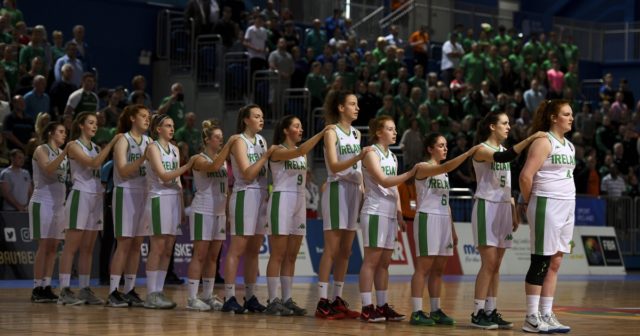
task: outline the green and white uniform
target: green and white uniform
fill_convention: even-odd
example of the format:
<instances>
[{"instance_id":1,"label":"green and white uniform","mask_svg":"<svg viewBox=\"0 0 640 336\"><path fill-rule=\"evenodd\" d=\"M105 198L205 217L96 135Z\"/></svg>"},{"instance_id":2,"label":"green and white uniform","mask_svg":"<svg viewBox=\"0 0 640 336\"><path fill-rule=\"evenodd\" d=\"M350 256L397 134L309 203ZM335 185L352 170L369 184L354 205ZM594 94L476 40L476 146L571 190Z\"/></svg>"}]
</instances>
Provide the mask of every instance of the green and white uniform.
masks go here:
<instances>
[{"instance_id":1,"label":"green and white uniform","mask_svg":"<svg viewBox=\"0 0 640 336\"><path fill-rule=\"evenodd\" d=\"M502 248L510 248L512 244L512 233L513 229L511 201L511 175L509 163L489 162L482 162L473 160L473 165L475 172L477 183L477 188L474 196L475 200L472 212L472 228L475 246L492 246ZM492 151L504 151L507 149L502 146L498 148L492 146L486 143L481 144Z\"/></svg>"},{"instance_id":2,"label":"green and white uniform","mask_svg":"<svg viewBox=\"0 0 640 336\"><path fill-rule=\"evenodd\" d=\"M235 158L232 153L230 156L235 179L233 190L229 205L229 214L231 226L231 234L240 236L263 235L266 230L267 199L268 195L267 184L267 169L266 165L262 167L257 177L251 181L243 180L240 173L240 168ZM253 142L242 133L240 137L246 145L247 149L247 157L250 165L252 165L260 159L267 151L267 142L261 135L256 134Z\"/></svg>"},{"instance_id":3,"label":"green and white uniform","mask_svg":"<svg viewBox=\"0 0 640 336\"><path fill-rule=\"evenodd\" d=\"M190 227L191 240L226 240L226 202L228 186L228 175L226 164L223 164L218 171L211 172L199 171L195 169L192 170L196 192L191 204ZM206 159L207 163L212 163L213 159L203 152L199 154Z\"/></svg>"},{"instance_id":4,"label":"green and white uniform","mask_svg":"<svg viewBox=\"0 0 640 336\"><path fill-rule=\"evenodd\" d=\"M447 173L444 173L439 175L433 176L420 180L416 179L417 206L417 215L413 222L414 238L418 256L453 256L452 222L449 205L449 182Z\"/></svg>"},{"instance_id":5,"label":"green and white uniform","mask_svg":"<svg viewBox=\"0 0 640 336\"><path fill-rule=\"evenodd\" d=\"M182 189L178 177L164 183L151 168L151 164L147 159L145 166L148 191L145 207L144 222L148 226L147 231L150 235L176 235L178 226L181 222L181 197ZM170 172L178 169L180 160L179 153L177 147L169 143L166 150L157 140L148 145L157 147L161 156L161 163L165 172Z\"/></svg>"},{"instance_id":6,"label":"green and white uniform","mask_svg":"<svg viewBox=\"0 0 640 336\"><path fill-rule=\"evenodd\" d=\"M148 224L143 222L144 212L147 195L146 166L142 164L138 171L130 176L124 177L121 176L115 166L116 162L114 156L114 189L112 203L112 207L114 226L114 233L115 237L132 237L149 235L147 229ZM130 164L143 156L147 145L153 141L147 136L143 134L139 144L129 132L124 134L124 138L127 142L126 164Z\"/></svg>"},{"instance_id":7,"label":"green and white uniform","mask_svg":"<svg viewBox=\"0 0 640 336\"><path fill-rule=\"evenodd\" d=\"M100 168L91 168L78 163L75 159L70 159L70 168L73 185L65 204L65 211L67 228L72 229L96 231L102 230L103 226L103 193L104 189L101 183L100 174ZM88 148L79 140L74 140L82 149L85 155L92 158L97 157L99 153L99 148L95 143L91 142Z\"/></svg>"},{"instance_id":8,"label":"green and white uniform","mask_svg":"<svg viewBox=\"0 0 640 336\"><path fill-rule=\"evenodd\" d=\"M394 249L397 238L398 227L397 216L397 187L386 188L378 184L367 169L381 169L385 176L397 176L397 158L388 148L386 153L378 146L374 144L374 152L379 158L380 167L374 167L363 169L364 187L365 187L364 200L360 216L360 222L362 233L364 246L367 247L389 249Z\"/></svg>"},{"instance_id":9,"label":"green and white uniform","mask_svg":"<svg viewBox=\"0 0 640 336\"><path fill-rule=\"evenodd\" d=\"M542 166L534 176L531 195L527 209L527 218L530 225L530 245L532 254L543 255L547 256L556 254L557 252L570 253L574 226L575 206L575 184L573 178L573 172L576 166L575 149L572 143L565 138L561 141L556 138L549 132L548 136L552 149L550 155L546 158Z\"/></svg>"},{"instance_id":10,"label":"green and white uniform","mask_svg":"<svg viewBox=\"0 0 640 336\"><path fill-rule=\"evenodd\" d=\"M267 233L270 235L306 235L306 205L305 192L307 165L306 156L300 156L290 160L278 161L270 161L270 168L273 180L273 192L269 200L268 211L268 228ZM285 144L279 146L286 148Z\"/></svg>"},{"instance_id":11,"label":"green and white uniform","mask_svg":"<svg viewBox=\"0 0 640 336\"><path fill-rule=\"evenodd\" d=\"M59 239L63 239L65 226L64 201L66 190L66 179L69 162L66 156L53 174L48 174L40 169L35 155L32 160L34 189L28 208L29 210L29 226L31 239L44 239L48 238ZM59 149L55 150L47 144L40 145L48 154L48 163L54 160L63 152Z\"/></svg>"},{"instance_id":12,"label":"green and white uniform","mask_svg":"<svg viewBox=\"0 0 640 336\"><path fill-rule=\"evenodd\" d=\"M360 187L363 180L360 160L352 166L337 173L332 173L325 158L325 161L329 175L327 179L327 188L322 195L322 206L323 226L324 230L331 230L344 229L354 231L358 228L357 220L362 194ZM353 127L345 131L337 124L335 131L337 136L336 149L338 161L345 161L360 154L361 150L359 132Z\"/></svg>"}]
</instances>

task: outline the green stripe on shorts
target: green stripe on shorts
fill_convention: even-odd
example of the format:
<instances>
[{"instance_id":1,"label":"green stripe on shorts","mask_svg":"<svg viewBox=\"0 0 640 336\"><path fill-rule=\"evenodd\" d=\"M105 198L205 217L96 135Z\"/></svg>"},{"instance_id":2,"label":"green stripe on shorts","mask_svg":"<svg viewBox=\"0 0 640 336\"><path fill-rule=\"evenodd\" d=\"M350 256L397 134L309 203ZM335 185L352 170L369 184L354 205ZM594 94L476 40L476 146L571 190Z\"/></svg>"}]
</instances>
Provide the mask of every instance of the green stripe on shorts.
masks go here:
<instances>
[{"instance_id":1,"label":"green stripe on shorts","mask_svg":"<svg viewBox=\"0 0 640 336\"><path fill-rule=\"evenodd\" d=\"M330 222L332 230L336 230L340 228L339 221L339 181L335 181L330 183L330 196L329 194L330 200L329 204L330 210Z\"/></svg>"},{"instance_id":2,"label":"green stripe on shorts","mask_svg":"<svg viewBox=\"0 0 640 336\"><path fill-rule=\"evenodd\" d=\"M235 235L240 235L241 237L244 233L244 207L245 191L243 190L237 192L236 196L235 215Z\"/></svg>"},{"instance_id":3,"label":"green stripe on shorts","mask_svg":"<svg viewBox=\"0 0 640 336\"><path fill-rule=\"evenodd\" d=\"M115 194L116 199L115 200L115 237L122 237L123 233L122 234L123 228L123 206L124 208L123 199L123 187L116 187Z\"/></svg>"},{"instance_id":4,"label":"green stripe on shorts","mask_svg":"<svg viewBox=\"0 0 640 336\"><path fill-rule=\"evenodd\" d=\"M419 223L418 233L419 247L419 256L428 256L428 243L427 228L428 214L420 212L418 217Z\"/></svg>"},{"instance_id":5,"label":"green stripe on shorts","mask_svg":"<svg viewBox=\"0 0 640 336\"><path fill-rule=\"evenodd\" d=\"M80 193L77 189L72 191L72 196L70 210L69 228L72 229L76 229L77 227L77 221L78 213L79 201Z\"/></svg>"},{"instance_id":6,"label":"green stripe on shorts","mask_svg":"<svg viewBox=\"0 0 640 336\"><path fill-rule=\"evenodd\" d=\"M271 232L274 236L279 234L279 206L281 193L279 192L273 192L272 197L273 197L272 201L271 214Z\"/></svg>"},{"instance_id":7,"label":"green stripe on shorts","mask_svg":"<svg viewBox=\"0 0 640 336\"><path fill-rule=\"evenodd\" d=\"M477 219L476 217L477 223L478 245L483 246L487 245L486 238L486 207L484 199L478 199L477 208Z\"/></svg>"},{"instance_id":8,"label":"green stripe on shorts","mask_svg":"<svg viewBox=\"0 0 640 336\"><path fill-rule=\"evenodd\" d=\"M41 237L41 225L40 212L41 204L33 201L32 206L32 211L33 233L33 238L36 239L40 239ZM51 222L54 224L56 223Z\"/></svg>"},{"instance_id":9,"label":"green stripe on shorts","mask_svg":"<svg viewBox=\"0 0 640 336\"><path fill-rule=\"evenodd\" d=\"M378 231L379 221L379 217L378 215L370 214L369 217L369 247L373 247L374 248L378 247L377 244Z\"/></svg>"},{"instance_id":10,"label":"green stripe on shorts","mask_svg":"<svg viewBox=\"0 0 640 336\"><path fill-rule=\"evenodd\" d=\"M542 255L544 254L545 226L545 218L547 201L547 197L541 197L537 196L536 199L535 227L534 237L535 239L535 254Z\"/></svg>"},{"instance_id":11,"label":"green stripe on shorts","mask_svg":"<svg viewBox=\"0 0 640 336\"><path fill-rule=\"evenodd\" d=\"M160 197L152 197L151 201L152 203L151 208L152 206L152 221L153 235L160 235L162 234L161 225L161 220L160 201Z\"/></svg>"},{"instance_id":12,"label":"green stripe on shorts","mask_svg":"<svg viewBox=\"0 0 640 336\"><path fill-rule=\"evenodd\" d=\"M194 240L203 240L203 232L202 234L203 228L203 214L198 213L194 213Z\"/></svg>"}]
</instances>

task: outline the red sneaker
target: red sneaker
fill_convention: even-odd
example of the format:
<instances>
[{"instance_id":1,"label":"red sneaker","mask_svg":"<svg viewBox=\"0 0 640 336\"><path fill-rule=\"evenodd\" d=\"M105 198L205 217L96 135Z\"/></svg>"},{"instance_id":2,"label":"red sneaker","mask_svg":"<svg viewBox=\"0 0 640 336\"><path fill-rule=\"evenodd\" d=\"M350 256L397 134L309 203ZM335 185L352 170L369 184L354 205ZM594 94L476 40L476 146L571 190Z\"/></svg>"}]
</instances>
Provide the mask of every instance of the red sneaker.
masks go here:
<instances>
[{"instance_id":1,"label":"red sneaker","mask_svg":"<svg viewBox=\"0 0 640 336\"><path fill-rule=\"evenodd\" d=\"M381 315L379 310L375 308L373 304L368 305L362 308L362 312L360 315L360 319L365 322L374 323L383 322L386 320L384 316Z\"/></svg>"},{"instance_id":2,"label":"red sneaker","mask_svg":"<svg viewBox=\"0 0 640 336\"><path fill-rule=\"evenodd\" d=\"M349 309L349 304L341 298L342 297L337 296L331 305L332 305L333 309L344 314L345 317L348 318L354 319L360 317L360 313Z\"/></svg>"},{"instance_id":3,"label":"red sneaker","mask_svg":"<svg viewBox=\"0 0 640 336\"><path fill-rule=\"evenodd\" d=\"M404 320L407 316L398 313L390 306L387 304L382 305L384 306L378 307L377 306L377 310L381 316L382 316L388 321L400 321Z\"/></svg>"},{"instance_id":4,"label":"red sneaker","mask_svg":"<svg viewBox=\"0 0 640 336\"><path fill-rule=\"evenodd\" d=\"M320 299L317 305L315 316L319 318L330 320L336 320L345 318L345 315L341 312L335 310L332 306L328 299L324 298L325 299Z\"/></svg>"}]
</instances>

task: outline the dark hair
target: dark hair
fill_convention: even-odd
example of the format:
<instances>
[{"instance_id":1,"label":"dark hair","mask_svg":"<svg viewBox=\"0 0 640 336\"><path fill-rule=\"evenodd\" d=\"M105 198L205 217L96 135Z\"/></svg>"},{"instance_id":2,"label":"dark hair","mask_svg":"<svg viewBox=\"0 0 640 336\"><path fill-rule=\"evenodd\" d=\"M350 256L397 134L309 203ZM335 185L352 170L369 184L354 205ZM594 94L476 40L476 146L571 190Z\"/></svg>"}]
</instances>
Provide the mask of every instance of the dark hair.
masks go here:
<instances>
[{"instance_id":1,"label":"dark hair","mask_svg":"<svg viewBox=\"0 0 640 336\"><path fill-rule=\"evenodd\" d=\"M246 127L246 124L244 123L244 119L250 117L250 113L251 109L255 108L259 108L260 110L260 106L256 104L249 104L240 108L238 113L237 126L237 130L236 128L237 133L241 133L245 131Z\"/></svg>"},{"instance_id":2,"label":"dark hair","mask_svg":"<svg viewBox=\"0 0 640 336\"><path fill-rule=\"evenodd\" d=\"M97 120L97 116L95 112L87 111L78 114L75 118L72 124L71 131L71 139L74 140L79 138L81 134L81 132L80 125L84 124L84 123L88 117L92 116L96 118Z\"/></svg>"},{"instance_id":3,"label":"dark hair","mask_svg":"<svg viewBox=\"0 0 640 336\"><path fill-rule=\"evenodd\" d=\"M17 148L13 148L9 153L10 158L13 159L19 154L23 154L24 156L24 152L21 149Z\"/></svg>"},{"instance_id":4,"label":"dark hair","mask_svg":"<svg viewBox=\"0 0 640 336\"><path fill-rule=\"evenodd\" d=\"M48 142L50 137L59 125L60 126L64 127L64 126L61 122L54 121L47 123L47 124L38 135L41 145Z\"/></svg>"},{"instance_id":5,"label":"dark hair","mask_svg":"<svg viewBox=\"0 0 640 336\"><path fill-rule=\"evenodd\" d=\"M490 112L478 123L474 140L474 146L482 142L487 140L491 133L490 125L493 125L499 122L500 115L506 115L506 112L502 111L493 111L495 112Z\"/></svg>"},{"instance_id":6,"label":"dark hair","mask_svg":"<svg viewBox=\"0 0 640 336\"><path fill-rule=\"evenodd\" d=\"M82 81L83 81L88 78L91 78L95 80L95 74L94 74L90 72L86 72L84 73L83 73L82 77Z\"/></svg>"},{"instance_id":7,"label":"dark hair","mask_svg":"<svg viewBox=\"0 0 640 336\"><path fill-rule=\"evenodd\" d=\"M146 106L138 104L130 105L126 106L120 115L118 119L117 132L120 133L125 133L131 130L133 124L131 118L136 116L142 109L147 110Z\"/></svg>"},{"instance_id":8,"label":"dark hair","mask_svg":"<svg viewBox=\"0 0 640 336\"><path fill-rule=\"evenodd\" d=\"M146 99L145 92L141 90L135 90L131 96L131 103L135 104L138 99L143 98L144 101Z\"/></svg>"},{"instance_id":9,"label":"dark hair","mask_svg":"<svg viewBox=\"0 0 640 336\"><path fill-rule=\"evenodd\" d=\"M556 100L545 100L539 105L532 118L532 122L530 130L530 134L534 134L538 131L549 131L551 124L551 116L558 116L559 113L562 106L570 104L568 100L560 99Z\"/></svg>"},{"instance_id":10,"label":"dark hair","mask_svg":"<svg viewBox=\"0 0 640 336\"><path fill-rule=\"evenodd\" d=\"M378 142L378 137L376 133L384 127L384 123L387 121L392 121L393 123L393 118L387 115L383 115L376 118L370 120L368 125L369 129L369 143L373 145L374 144Z\"/></svg>"},{"instance_id":11,"label":"dark hair","mask_svg":"<svg viewBox=\"0 0 640 336\"><path fill-rule=\"evenodd\" d=\"M212 136L213 132L217 129L221 129L219 122L216 120L206 120L202 122L202 145L206 145L208 139Z\"/></svg>"},{"instance_id":12,"label":"dark hair","mask_svg":"<svg viewBox=\"0 0 640 336\"><path fill-rule=\"evenodd\" d=\"M171 119L171 117L167 114L154 114L151 119L150 128L149 132L152 139L157 139L158 137L157 127L161 126L163 122L167 119Z\"/></svg>"},{"instance_id":13,"label":"dark hair","mask_svg":"<svg viewBox=\"0 0 640 336\"><path fill-rule=\"evenodd\" d=\"M295 119L300 119L296 116L292 115L286 115L279 120L276 125L274 129L274 133L273 142L274 145L279 145L285 142L286 135L284 134L284 130L290 127Z\"/></svg>"},{"instance_id":14,"label":"dark hair","mask_svg":"<svg viewBox=\"0 0 640 336\"><path fill-rule=\"evenodd\" d=\"M441 134L436 132L428 133L424 140L425 156L427 160L431 160L431 155L428 150L428 149L433 147L437 142L438 138L443 137L445 137Z\"/></svg>"},{"instance_id":15,"label":"dark hair","mask_svg":"<svg viewBox=\"0 0 640 336\"><path fill-rule=\"evenodd\" d=\"M340 117L338 106L345 104L347 96L354 94L350 92L343 90L330 90L326 97L323 108L324 112L325 124L333 124L338 122Z\"/></svg>"}]
</instances>

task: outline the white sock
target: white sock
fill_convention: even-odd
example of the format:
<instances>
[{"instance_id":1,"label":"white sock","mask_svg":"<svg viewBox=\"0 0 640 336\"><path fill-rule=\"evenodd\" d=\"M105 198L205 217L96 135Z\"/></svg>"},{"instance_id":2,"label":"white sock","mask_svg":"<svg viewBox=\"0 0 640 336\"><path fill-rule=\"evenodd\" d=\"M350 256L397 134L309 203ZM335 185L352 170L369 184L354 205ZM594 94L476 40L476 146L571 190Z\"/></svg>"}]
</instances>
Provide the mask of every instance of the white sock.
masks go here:
<instances>
[{"instance_id":1,"label":"white sock","mask_svg":"<svg viewBox=\"0 0 640 336\"><path fill-rule=\"evenodd\" d=\"M363 308L367 306L372 305L372 293L370 292L362 292L361 295L362 304Z\"/></svg>"},{"instance_id":2,"label":"white sock","mask_svg":"<svg viewBox=\"0 0 640 336\"><path fill-rule=\"evenodd\" d=\"M199 279L188 279L188 294L190 299L194 299L197 298L198 289L199 285Z\"/></svg>"},{"instance_id":3,"label":"white sock","mask_svg":"<svg viewBox=\"0 0 640 336\"><path fill-rule=\"evenodd\" d=\"M120 275L112 275L114 274L110 275L110 284L109 293L111 293L116 290L118 289L119 284L121 277Z\"/></svg>"},{"instance_id":4,"label":"white sock","mask_svg":"<svg viewBox=\"0 0 640 336\"><path fill-rule=\"evenodd\" d=\"M278 287L280 281L279 277L267 277L268 291L268 296L269 302L273 302L277 297Z\"/></svg>"},{"instance_id":5,"label":"white sock","mask_svg":"<svg viewBox=\"0 0 640 336\"><path fill-rule=\"evenodd\" d=\"M255 296L256 288L256 283L248 284L245 283L245 294L246 300L248 300L254 296Z\"/></svg>"},{"instance_id":6,"label":"white sock","mask_svg":"<svg viewBox=\"0 0 640 336\"><path fill-rule=\"evenodd\" d=\"M40 279L33 279L33 288L42 287L42 280Z\"/></svg>"},{"instance_id":7,"label":"white sock","mask_svg":"<svg viewBox=\"0 0 640 336\"><path fill-rule=\"evenodd\" d=\"M488 316L489 315L497 308L497 297L487 297L485 304L485 312Z\"/></svg>"},{"instance_id":8,"label":"white sock","mask_svg":"<svg viewBox=\"0 0 640 336\"><path fill-rule=\"evenodd\" d=\"M430 300L431 308L431 312L434 312L440 309L440 299L439 297L437 298L431 298Z\"/></svg>"},{"instance_id":9,"label":"white sock","mask_svg":"<svg viewBox=\"0 0 640 336\"><path fill-rule=\"evenodd\" d=\"M328 285L330 285L326 282L318 282L318 295L320 299L328 299Z\"/></svg>"},{"instance_id":10,"label":"white sock","mask_svg":"<svg viewBox=\"0 0 640 336\"><path fill-rule=\"evenodd\" d=\"M235 284L225 284L225 300L229 300L231 297L235 297Z\"/></svg>"},{"instance_id":11,"label":"white sock","mask_svg":"<svg viewBox=\"0 0 640 336\"><path fill-rule=\"evenodd\" d=\"M157 292L157 288L156 286L158 274L158 271L146 271L147 280L146 278L147 286L147 294L153 293Z\"/></svg>"},{"instance_id":12,"label":"white sock","mask_svg":"<svg viewBox=\"0 0 640 336\"><path fill-rule=\"evenodd\" d=\"M422 310L423 302L423 298L421 297L412 297L411 299L413 308L413 312L417 312Z\"/></svg>"},{"instance_id":13,"label":"white sock","mask_svg":"<svg viewBox=\"0 0 640 336\"><path fill-rule=\"evenodd\" d=\"M343 293L344 282L342 281L334 281L334 285L333 290L334 299L337 297L342 297Z\"/></svg>"},{"instance_id":14,"label":"white sock","mask_svg":"<svg viewBox=\"0 0 640 336\"><path fill-rule=\"evenodd\" d=\"M485 300L481 299L474 299L474 315L478 316L479 311L485 309Z\"/></svg>"},{"instance_id":15,"label":"white sock","mask_svg":"<svg viewBox=\"0 0 640 336\"><path fill-rule=\"evenodd\" d=\"M281 288L282 294L282 298L283 302L285 302L291 298L293 296L291 295L292 289L293 277L291 276L280 276Z\"/></svg>"},{"instance_id":16,"label":"white sock","mask_svg":"<svg viewBox=\"0 0 640 336\"><path fill-rule=\"evenodd\" d=\"M90 275L88 274L82 274L80 275L79 276L79 288L85 288L90 286Z\"/></svg>"},{"instance_id":17,"label":"white sock","mask_svg":"<svg viewBox=\"0 0 640 336\"><path fill-rule=\"evenodd\" d=\"M540 297L539 295L528 295L526 296L527 306L527 315L531 315L539 313L538 312Z\"/></svg>"},{"instance_id":18,"label":"white sock","mask_svg":"<svg viewBox=\"0 0 640 336\"><path fill-rule=\"evenodd\" d=\"M215 278L203 278L203 283L202 298L204 299L208 299L212 297L215 283Z\"/></svg>"},{"instance_id":19,"label":"white sock","mask_svg":"<svg viewBox=\"0 0 640 336\"><path fill-rule=\"evenodd\" d=\"M550 315L552 311L552 307L554 298L552 297L540 297L540 304L539 310L540 308L541 315Z\"/></svg>"},{"instance_id":20,"label":"white sock","mask_svg":"<svg viewBox=\"0 0 640 336\"><path fill-rule=\"evenodd\" d=\"M65 288L70 287L70 274L64 274L60 273L59 275L60 285L61 288Z\"/></svg>"},{"instance_id":21,"label":"white sock","mask_svg":"<svg viewBox=\"0 0 640 336\"><path fill-rule=\"evenodd\" d=\"M124 289L123 289L125 294L130 292L135 288L136 274L125 274L124 277L125 278Z\"/></svg>"},{"instance_id":22,"label":"white sock","mask_svg":"<svg viewBox=\"0 0 640 336\"><path fill-rule=\"evenodd\" d=\"M376 293L377 306L380 307L384 306L387 302L387 290L377 290Z\"/></svg>"},{"instance_id":23,"label":"white sock","mask_svg":"<svg viewBox=\"0 0 640 336\"><path fill-rule=\"evenodd\" d=\"M42 286L44 287L51 286L51 282L52 278L50 277L44 277L42 281Z\"/></svg>"},{"instance_id":24,"label":"white sock","mask_svg":"<svg viewBox=\"0 0 640 336\"><path fill-rule=\"evenodd\" d=\"M162 271L158 270L157 273L156 287L158 292L163 292L164 285L167 273L167 271Z\"/></svg>"}]
</instances>

